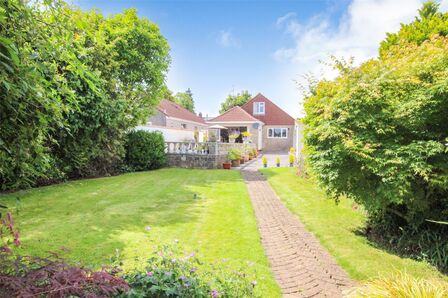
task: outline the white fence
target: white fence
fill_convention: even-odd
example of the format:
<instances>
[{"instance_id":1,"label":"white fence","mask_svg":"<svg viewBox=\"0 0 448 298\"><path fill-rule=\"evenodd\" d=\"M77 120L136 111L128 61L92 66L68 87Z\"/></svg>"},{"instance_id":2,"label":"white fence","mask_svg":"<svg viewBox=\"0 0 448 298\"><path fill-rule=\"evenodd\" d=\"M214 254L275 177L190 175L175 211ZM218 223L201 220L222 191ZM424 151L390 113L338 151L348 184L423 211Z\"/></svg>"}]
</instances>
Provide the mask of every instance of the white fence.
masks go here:
<instances>
[{"instance_id":1,"label":"white fence","mask_svg":"<svg viewBox=\"0 0 448 298\"><path fill-rule=\"evenodd\" d=\"M143 126L138 126L134 129L138 130L142 130L151 132L156 131L158 131L162 133L166 142L177 142L190 141L194 141L194 131L188 130L184 130L167 128L163 127ZM204 133L200 131L199 134L199 142L202 142L203 140Z\"/></svg>"}]
</instances>

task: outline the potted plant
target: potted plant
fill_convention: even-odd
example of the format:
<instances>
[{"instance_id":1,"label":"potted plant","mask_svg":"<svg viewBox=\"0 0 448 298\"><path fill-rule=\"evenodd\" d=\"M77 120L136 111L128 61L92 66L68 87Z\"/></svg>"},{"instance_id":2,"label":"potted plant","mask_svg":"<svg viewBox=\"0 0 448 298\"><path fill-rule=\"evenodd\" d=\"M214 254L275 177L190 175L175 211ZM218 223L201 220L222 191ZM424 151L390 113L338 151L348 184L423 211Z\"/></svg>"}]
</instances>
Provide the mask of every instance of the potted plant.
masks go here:
<instances>
[{"instance_id":1,"label":"potted plant","mask_svg":"<svg viewBox=\"0 0 448 298\"><path fill-rule=\"evenodd\" d=\"M229 142L231 143L235 143L235 140L241 135L238 133L233 133L229 135Z\"/></svg>"},{"instance_id":2,"label":"potted plant","mask_svg":"<svg viewBox=\"0 0 448 298\"><path fill-rule=\"evenodd\" d=\"M249 139L251 135L252 134L248 131L244 131L246 132L242 132L242 134L244 142L247 142Z\"/></svg>"},{"instance_id":3,"label":"potted plant","mask_svg":"<svg viewBox=\"0 0 448 298\"><path fill-rule=\"evenodd\" d=\"M227 161L223 163L223 169L230 169L232 164L230 161Z\"/></svg>"},{"instance_id":4,"label":"potted plant","mask_svg":"<svg viewBox=\"0 0 448 298\"><path fill-rule=\"evenodd\" d=\"M267 167L268 162L266 157L264 155L262 158L262 161L264 168L268 168Z\"/></svg>"},{"instance_id":5,"label":"potted plant","mask_svg":"<svg viewBox=\"0 0 448 298\"><path fill-rule=\"evenodd\" d=\"M289 157L289 161L290 167L293 167L295 159L293 154L290 154Z\"/></svg>"},{"instance_id":6,"label":"potted plant","mask_svg":"<svg viewBox=\"0 0 448 298\"><path fill-rule=\"evenodd\" d=\"M231 161L232 167L239 167L240 165L241 153L238 149L234 148L228 152L228 159Z\"/></svg>"},{"instance_id":7,"label":"potted plant","mask_svg":"<svg viewBox=\"0 0 448 298\"><path fill-rule=\"evenodd\" d=\"M259 154L258 150L254 148L252 150L254 158L256 158Z\"/></svg>"},{"instance_id":8,"label":"potted plant","mask_svg":"<svg viewBox=\"0 0 448 298\"><path fill-rule=\"evenodd\" d=\"M252 149L251 152L250 150L248 154L249 160L252 160L254 158Z\"/></svg>"},{"instance_id":9,"label":"potted plant","mask_svg":"<svg viewBox=\"0 0 448 298\"><path fill-rule=\"evenodd\" d=\"M280 159L278 156L276 159L276 166L279 167L280 167Z\"/></svg>"}]
</instances>

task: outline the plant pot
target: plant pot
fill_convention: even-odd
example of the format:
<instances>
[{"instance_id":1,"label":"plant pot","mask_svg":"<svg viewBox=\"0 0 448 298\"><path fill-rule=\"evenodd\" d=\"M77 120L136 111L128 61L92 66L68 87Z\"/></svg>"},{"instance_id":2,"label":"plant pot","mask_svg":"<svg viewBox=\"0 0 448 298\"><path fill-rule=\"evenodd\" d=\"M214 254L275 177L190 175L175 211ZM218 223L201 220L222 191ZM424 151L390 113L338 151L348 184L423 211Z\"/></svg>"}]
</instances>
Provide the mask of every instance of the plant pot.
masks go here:
<instances>
[{"instance_id":1,"label":"plant pot","mask_svg":"<svg viewBox=\"0 0 448 298\"><path fill-rule=\"evenodd\" d=\"M262 165L265 167L263 168L267 168L267 164Z\"/></svg>"},{"instance_id":2,"label":"plant pot","mask_svg":"<svg viewBox=\"0 0 448 298\"><path fill-rule=\"evenodd\" d=\"M280 164L278 163L275 165L278 167L280 167Z\"/></svg>"},{"instance_id":3,"label":"plant pot","mask_svg":"<svg viewBox=\"0 0 448 298\"><path fill-rule=\"evenodd\" d=\"M240 165L240 160L232 160L231 163L232 167L239 167Z\"/></svg>"},{"instance_id":4,"label":"plant pot","mask_svg":"<svg viewBox=\"0 0 448 298\"><path fill-rule=\"evenodd\" d=\"M229 162L227 163L223 163L223 169L230 169L232 164Z\"/></svg>"},{"instance_id":5,"label":"plant pot","mask_svg":"<svg viewBox=\"0 0 448 298\"><path fill-rule=\"evenodd\" d=\"M293 167L293 163L290 163L290 167Z\"/></svg>"}]
</instances>

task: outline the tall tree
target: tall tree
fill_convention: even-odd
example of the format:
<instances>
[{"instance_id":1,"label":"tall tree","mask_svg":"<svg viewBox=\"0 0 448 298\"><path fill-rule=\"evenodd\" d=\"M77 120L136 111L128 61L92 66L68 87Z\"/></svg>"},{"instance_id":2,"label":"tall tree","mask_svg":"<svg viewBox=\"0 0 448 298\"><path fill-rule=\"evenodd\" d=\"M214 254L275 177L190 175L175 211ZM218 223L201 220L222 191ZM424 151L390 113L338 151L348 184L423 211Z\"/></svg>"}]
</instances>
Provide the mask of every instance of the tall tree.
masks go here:
<instances>
[{"instance_id":1,"label":"tall tree","mask_svg":"<svg viewBox=\"0 0 448 298\"><path fill-rule=\"evenodd\" d=\"M186 91L187 92L179 92L174 96L175 102L183 107L188 110L194 113L195 112L194 101L192 92L189 87Z\"/></svg>"},{"instance_id":2,"label":"tall tree","mask_svg":"<svg viewBox=\"0 0 448 298\"><path fill-rule=\"evenodd\" d=\"M34 185L39 182L51 181L65 177L100 175L112 173L123 156L124 133L137 124L158 104L160 91L164 85L165 75L170 61L168 44L156 24L139 17L134 9L106 18L96 11L86 12L68 5L63 0L51 0L26 3L20 0L1 0L0 17L0 89L0 189L15 189Z\"/></svg>"},{"instance_id":3,"label":"tall tree","mask_svg":"<svg viewBox=\"0 0 448 298\"><path fill-rule=\"evenodd\" d=\"M402 236L402 228L408 227L411 235L416 229L430 228L435 230L434 226L429 226L427 220L444 221L448 212L448 121L448 36L440 36L440 32L448 32L447 14L434 13L432 9L425 9L429 4L424 4L422 18L402 27L398 33L390 34L382 46L382 54L379 59L372 59L355 68L345 68L335 80L321 80L305 100L305 145L310 169L331 197L347 196L364 205L372 222ZM392 44L390 36L396 37Z\"/></svg>"},{"instance_id":4,"label":"tall tree","mask_svg":"<svg viewBox=\"0 0 448 298\"><path fill-rule=\"evenodd\" d=\"M235 94L237 95L229 94L226 99L223 103L221 103L220 111L219 111L221 114L227 111L233 107L236 106L241 106L248 102L252 97L252 96L247 90L243 90L242 92Z\"/></svg>"},{"instance_id":5,"label":"tall tree","mask_svg":"<svg viewBox=\"0 0 448 298\"><path fill-rule=\"evenodd\" d=\"M381 42L379 51L381 59L394 52L392 48L396 46L405 45L410 42L419 45L421 44L435 34L438 34L442 36L448 36L448 13L442 13L438 11L440 5L434 1L426 1L419 11L419 17L416 17L415 21L409 24L402 24L398 33L387 33L387 38Z\"/></svg>"}]
</instances>

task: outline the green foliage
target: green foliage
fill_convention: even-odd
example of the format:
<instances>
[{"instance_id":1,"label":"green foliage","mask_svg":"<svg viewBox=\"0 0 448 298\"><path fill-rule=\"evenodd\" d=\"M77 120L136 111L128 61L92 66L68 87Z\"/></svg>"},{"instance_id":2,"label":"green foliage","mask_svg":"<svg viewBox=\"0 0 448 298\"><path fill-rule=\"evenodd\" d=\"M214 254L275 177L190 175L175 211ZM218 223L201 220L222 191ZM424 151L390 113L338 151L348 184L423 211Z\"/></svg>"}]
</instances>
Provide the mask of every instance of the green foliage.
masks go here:
<instances>
[{"instance_id":1,"label":"green foliage","mask_svg":"<svg viewBox=\"0 0 448 298\"><path fill-rule=\"evenodd\" d=\"M142 121L158 103L169 61L169 47L156 25L145 19L138 18L136 11L131 9L106 19L95 11L84 12L59 0L29 3L25 5L23 1L14 0L8 1L2 0L2 9L0 13L0 26L1 30L0 49L1 76L0 83L1 138L0 143L0 180L3 190L27 187L67 177L95 176L115 173L117 165L124 155L124 141L125 131Z\"/></svg>"},{"instance_id":2,"label":"green foliage","mask_svg":"<svg viewBox=\"0 0 448 298\"><path fill-rule=\"evenodd\" d=\"M267 165L268 163L266 156L263 156L262 159L262 163L263 165Z\"/></svg>"},{"instance_id":3,"label":"green foliage","mask_svg":"<svg viewBox=\"0 0 448 298\"><path fill-rule=\"evenodd\" d=\"M440 220L446 219L448 212L448 157L447 153L448 123L445 118L448 113L448 38L435 37L419 46L411 43L406 46L393 48L393 55L377 61L370 61L339 76L334 82L324 81L319 84L315 94L307 98L305 106L307 113L305 138L310 164L316 176L330 195L337 198L343 194L363 204L372 216L381 218L387 213L393 213L407 224L420 225L425 223L425 219Z\"/></svg>"},{"instance_id":4,"label":"green foliage","mask_svg":"<svg viewBox=\"0 0 448 298\"><path fill-rule=\"evenodd\" d=\"M194 113L195 111L193 95L190 89L188 88L186 92L178 92L174 97L174 102L175 102L186 109Z\"/></svg>"},{"instance_id":5,"label":"green foliage","mask_svg":"<svg viewBox=\"0 0 448 298\"><path fill-rule=\"evenodd\" d=\"M238 93L235 95L229 94L226 99L221 105L219 112L221 114L236 106L241 106L248 102L251 99L252 95L246 90L241 91L243 92Z\"/></svg>"},{"instance_id":6,"label":"green foliage","mask_svg":"<svg viewBox=\"0 0 448 298\"><path fill-rule=\"evenodd\" d=\"M390 50L395 46L404 45L405 47L407 43L414 43L419 45L435 34L438 34L444 36L448 35L448 13L443 13L438 12L439 4L431 0L425 3L419 11L420 18L416 18L416 20L409 24L402 24L398 33L387 33L387 38L383 41L381 43L379 51L382 58L383 58L394 53Z\"/></svg>"},{"instance_id":7,"label":"green foliage","mask_svg":"<svg viewBox=\"0 0 448 298\"><path fill-rule=\"evenodd\" d=\"M141 131L132 131L127 135L125 147L126 149L125 164L131 169L138 171L157 169L160 168L166 164L165 143L163 136L160 132L148 132L139 130Z\"/></svg>"},{"instance_id":8,"label":"green foliage","mask_svg":"<svg viewBox=\"0 0 448 298\"><path fill-rule=\"evenodd\" d=\"M235 148L231 148L233 149L229 150L228 155L228 159L232 161L236 160L240 160L243 156L241 151Z\"/></svg>"},{"instance_id":9,"label":"green foliage","mask_svg":"<svg viewBox=\"0 0 448 298\"><path fill-rule=\"evenodd\" d=\"M131 273L125 277L131 288L131 289L121 297L216 297L256 297L253 291L256 284L255 280L251 281L246 273L228 269L224 263L216 264L219 266L206 266L196 255L196 253L185 254L178 246L168 246L164 245L154 252L147 262L147 269L143 272Z\"/></svg>"},{"instance_id":10,"label":"green foliage","mask_svg":"<svg viewBox=\"0 0 448 298\"><path fill-rule=\"evenodd\" d=\"M400 272L392 276L387 276L372 280L351 290L347 294L346 298L363 298L361 297L378 298L390 297L399 298L406 298L410 297L419 298L439 298L448 296L448 283L437 280L414 278L404 272Z\"/></svg>"}]
</instances>

